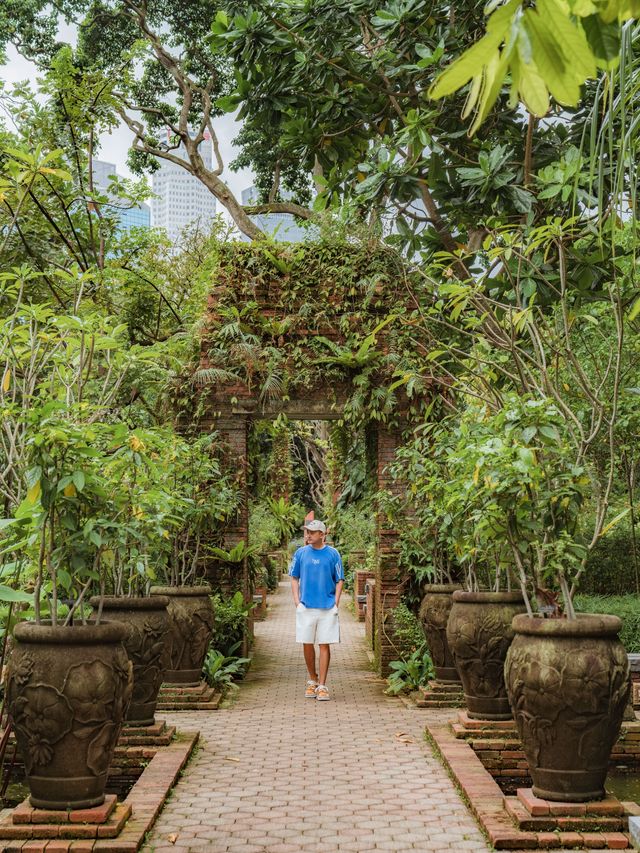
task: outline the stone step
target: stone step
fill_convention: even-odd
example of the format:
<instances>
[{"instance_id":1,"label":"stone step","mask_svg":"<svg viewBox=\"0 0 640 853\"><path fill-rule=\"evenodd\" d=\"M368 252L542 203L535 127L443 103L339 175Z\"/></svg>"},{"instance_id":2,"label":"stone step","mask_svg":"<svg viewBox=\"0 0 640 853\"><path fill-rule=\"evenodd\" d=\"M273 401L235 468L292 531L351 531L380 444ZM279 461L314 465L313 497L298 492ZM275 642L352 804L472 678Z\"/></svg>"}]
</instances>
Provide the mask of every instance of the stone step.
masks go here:
<instances>
[{"instance_id":1,"label":"stone step","mask_svg":"<svg viewBox=\"0 0 640 853\"><path fill-rule=\"evenodd\" d=\"M463 724L458 722L451 722L450 725L452 731L457 738L464 738L475 742L481 740L500 740L520 746L520 740L517 732L514 726L510 728L499 728L495 727L485 728L469 728Z\"/></svg>"},{"instance_id":2,"label":"stone step","mask_svg":"<svg viewBox=\"0 0 640 853\"><path fill-rule=\"evenodd\" d=\"M627 829L625 815L604 815L588 814L562 815L558 814L532 815L517 797L505 797L505 809L520 831L527 832L596 832L600 831L609 832L622 832Z\"/></svg>"}]
</instances>

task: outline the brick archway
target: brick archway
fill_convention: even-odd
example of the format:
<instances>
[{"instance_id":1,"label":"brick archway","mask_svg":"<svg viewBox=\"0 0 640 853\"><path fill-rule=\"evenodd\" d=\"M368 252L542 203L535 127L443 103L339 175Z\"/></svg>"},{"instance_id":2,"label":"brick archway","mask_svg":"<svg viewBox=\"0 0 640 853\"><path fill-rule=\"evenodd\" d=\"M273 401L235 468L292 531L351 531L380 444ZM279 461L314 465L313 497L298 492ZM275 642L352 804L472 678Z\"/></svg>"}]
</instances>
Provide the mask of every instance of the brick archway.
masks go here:
<instances>
[{"instance_id":1,"label":"brick archway","mask_svg":"<svg viewBox=\"0 0 640 853\"><path fill-rule=\"evenodd\" d=\"M297 382L294 374L283 395L273 400L259 393L255 372L245 370L242 379L228 379L225 352L226 340L220 330L232 315L240 329L242 316L254 339L264 334L264 325L268 325L268 346L284 354L288 364L296 362L291 353L309 350L309 364L313 364L313 338L338 347L345 346L356 331L384 328L376 336L376 348L384 354L392 352L398 331L391 332L382 322L391 314L408 308L407 272L400 268L397 258L382 250L377 255L368 248L345 246L340 250L357 266L359 278L353 281L346 295L332 279L330 272L342 258L338 252L325 270L317 259L326 257L326 247L311 245L280 249L286 261L275 263L271 269L265 269L260 247L243 245L230 248L209 296L207 317L202 338L200 375L210 373L216 377L204 390L199 404L203 428L217 430L227 448L227 464L232 467L243 494L242 504L233 523L227 527L225 547L229 548L248 537L248 477L249 432L253 421L273 419L282 414L293 420L340 420L353 392L358 369L345 369L340 381L323 381L323 371L316 371L314 383ZM375 648L377 670L386 677L390 661L397 657L387 617L400 601L399 530L390 529L383 514L377 513L376 526ZM397 412L406 408L406 400L397 404L393 427L377 420L369 423L375 434L375 461L377 489L397 494L402 488L390 478L388 467L400 445L402 432ZM311 318L305 308L319 298L327 310ZM381 388L391 384L391 378L382 365L377 380ZM243 589L249 594L247 565L243 568ZM316 279L311 281L307 269L314 262ZM251 307L252 313L241 314L244 306ZM259 256L263 266L257 271L256 260Z\"/></svg>"},{"instance_id":2,"label":"brick archway","mask_svg":"<svg viewBox=\"0 0 640 853\"><path fill-rule=\"evenodd\" d=\"M243 492L242 505L232 524L227 527L225 535L225 547L229 548L242 540L247 541L249 520L248 513L249 498L247 477L249 457L249 431L254 420L272 419L283 413L292 419L309 420L337 419L340 415L338 409L327 410L317 399L309 400L297 400L285 405L263 408L249 412L246 407L229 405L212 410L208 422L209 428L217 430L227 449L226 463L236 472L237 480ZM400 601L398 570L398 531L389 527L383 515L377 513L376 523L375 645L376 665L380 673L385 676L389 673L389 662L397 657L388 628L384 630L387 615ZM386 471L401 441L401 429L375 426L377 488L395 492L400 488ZM249 593L247 567L244 563L242 576L245 595Z\"/></svg>"}]
</instances>

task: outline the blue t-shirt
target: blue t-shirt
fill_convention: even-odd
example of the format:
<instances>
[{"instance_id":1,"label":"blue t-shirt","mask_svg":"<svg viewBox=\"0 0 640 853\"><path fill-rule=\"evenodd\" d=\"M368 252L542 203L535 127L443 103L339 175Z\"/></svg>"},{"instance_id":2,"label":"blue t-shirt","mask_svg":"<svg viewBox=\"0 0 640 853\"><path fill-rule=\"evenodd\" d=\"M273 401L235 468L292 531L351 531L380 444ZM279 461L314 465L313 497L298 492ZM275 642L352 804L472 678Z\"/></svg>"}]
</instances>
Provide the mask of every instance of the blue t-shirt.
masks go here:
<instances>
[{"instance_id":1,"label":"blue t-shirt","mask_svg":"<svg viewBox=\"0 0 640 853\"><path fill-rule=\"evenodd\" d=\"M300 547L295 553L289 571L290 576L300 578L300 600L305 607L327 609L332 608L335 604L335 593L337 582L344 579L344 572L339 552L333 547L326 545L319 549L315 549L310 545Z\"/></svg>"}]
</instances>

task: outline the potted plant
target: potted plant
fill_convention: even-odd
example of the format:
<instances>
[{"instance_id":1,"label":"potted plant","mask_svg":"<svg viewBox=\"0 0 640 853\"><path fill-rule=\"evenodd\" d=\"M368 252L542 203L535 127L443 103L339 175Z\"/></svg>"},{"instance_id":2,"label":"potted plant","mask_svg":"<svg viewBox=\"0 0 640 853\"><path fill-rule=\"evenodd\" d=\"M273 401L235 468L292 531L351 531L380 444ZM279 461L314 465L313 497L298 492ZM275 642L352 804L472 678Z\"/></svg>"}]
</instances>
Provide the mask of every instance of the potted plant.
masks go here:
<instances>
[{"instance_id":1,"label":"potted plant","mask_svg":"<svg viewBox=\"0 0 640 853\"><path fill-rule=\"evenodd\" d=\"M179 522L170 533L170 545L167 561L158 573L165 583L151 587L152 596L167 596L169 621L168 660L165 683L173 685L194 686L200 683L203 664L213 629L212 588L203 579L207 556L209 552L208 540L214 531L237 507L237 490L221 473L215 454L215 435L208 435L193 440L177 439L166 457L170 465L170 483L172 491L179 501Z\"/></svg>"},{"instance_id":2,"label":"potted plant","mask_svg":"<svg viewBox=\"0 0 640 853\"><path fill-rule=\"evenodd\" d=\"M122 644L127 629L120 622L106 622L100 617L88 622L83 609L85 597L94 583L104 583L102 560L103 538L109 510L103 472L106 458L99 448L106 428L99 424L78 426L61 415L62 405L52 400L33 413L34 425L27 444L31 466L27 475L29 490L15 513L16 538L10 547L32 559L34 574L34 621L16 624L6 680L8 701L34 807L55 809L84 808L103 803L108 769L131 695L132 668Z\"/></svg>"},{"instance_id":3,"label":"potted plant","mask_svg":"<svg viewBox=\"0 0 640 853\"><path fill-rule=\"evenodd\" d=\"M576 464L573 448L565 433L566 427L555 402L512 394L504 397L500 406L493 409L473 403L459 420L449 463L456 503L465 522L458 536L461 550L485 558L506 543L502 561L510 559L519 584L524 613L502 619L515 635L508 648L504 670L508 697L527 757L535 794L549 799L581 801L602 797L610 750L617 736L629 692L627 655L616 637L621 625L617 617L575 615L572 600L575 581L582 571L587 548L580 541L578 529L590 483L585 464ZM469 605L477 594L457 592L448 627L449 638L470 657L478 657L469 629L455 614L457 603ZM503 638L491 642L506 645L507 632L503 630Z\"/></svg>"},{"instance_id":4,"label":"potted plant","mask_svg":"<svg viewBox=\"0 0 640 853\"><path fill-rule=\"evenodd\" d=\"M434 663L436 678L445 681L462 681L468 716L486 719L509 719L511 715L503 675L504 660L513 635L511 624L512 617L524 609L521 593L512 591L512 573L505 568L504 549L497 541L484 542L484 551L480 548L484 527L469 520L468 488L458 469L464 442L456 447L456 428L450 418L423 425L407 445L399 450L395 474L408 482L407 505L417 523L408 526L403 536L402 553L405 564L410 566L423 591L420 616Z\"/></svg>"},{"instance_id":5,"label":"potted plant","mask_svg":"<svg viewBox=\"0 0 640 853\"><path fill-rule=\"evenodd\" d=\"M126 626L127 632L124 644L133 666L133 690L124 723L131 726L153 726L159 691L164 679L168 661L169 601L168 596L150 595L150 585L156 578L156 568L167 559L169 532L175 524L176 501L161 488L166 473L162 465L162 453L172 441L171 433L161 430L130 430L123 424L115 428L105 472L111 489L112 518L105 532L102 556L106 580L106 595L96 596L89 600L97 615L111 621L122 621Z\"/></svg>"}]
</instances>

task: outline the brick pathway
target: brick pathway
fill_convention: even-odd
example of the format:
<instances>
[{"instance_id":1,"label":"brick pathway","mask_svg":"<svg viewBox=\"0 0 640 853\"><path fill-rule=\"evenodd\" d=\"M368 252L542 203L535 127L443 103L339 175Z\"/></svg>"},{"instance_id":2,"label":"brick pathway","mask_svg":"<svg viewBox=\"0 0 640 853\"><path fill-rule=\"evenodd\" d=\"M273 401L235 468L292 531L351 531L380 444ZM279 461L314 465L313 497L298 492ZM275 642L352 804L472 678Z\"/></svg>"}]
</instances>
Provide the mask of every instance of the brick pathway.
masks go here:
<instances>
[{"instance_id":1,"label":"brick pathway","mask_svg":"<svg viewBox=\"0 0 640 853\"><path fill-rule=\"evenodd\" d=\"M257 624L254 664L233 706L214 712L195 712L166 715L182 729L199 728L203 743L165 807L145 848L145 852L206 851L213 853L285 853L351 851L421 851L427 853L450 851L488 851L487 845L447 775L423 739L424 712L407 708L400 700L383 696L381 683L371 671L365 651L363 628L343 606L341 610L342 642L334 651L329 679L332 701L321 703L302 697L306 676L300 647L293 642L294 610L286 581L271 599L268 620Z\"/></svg>"}]
</instances>

